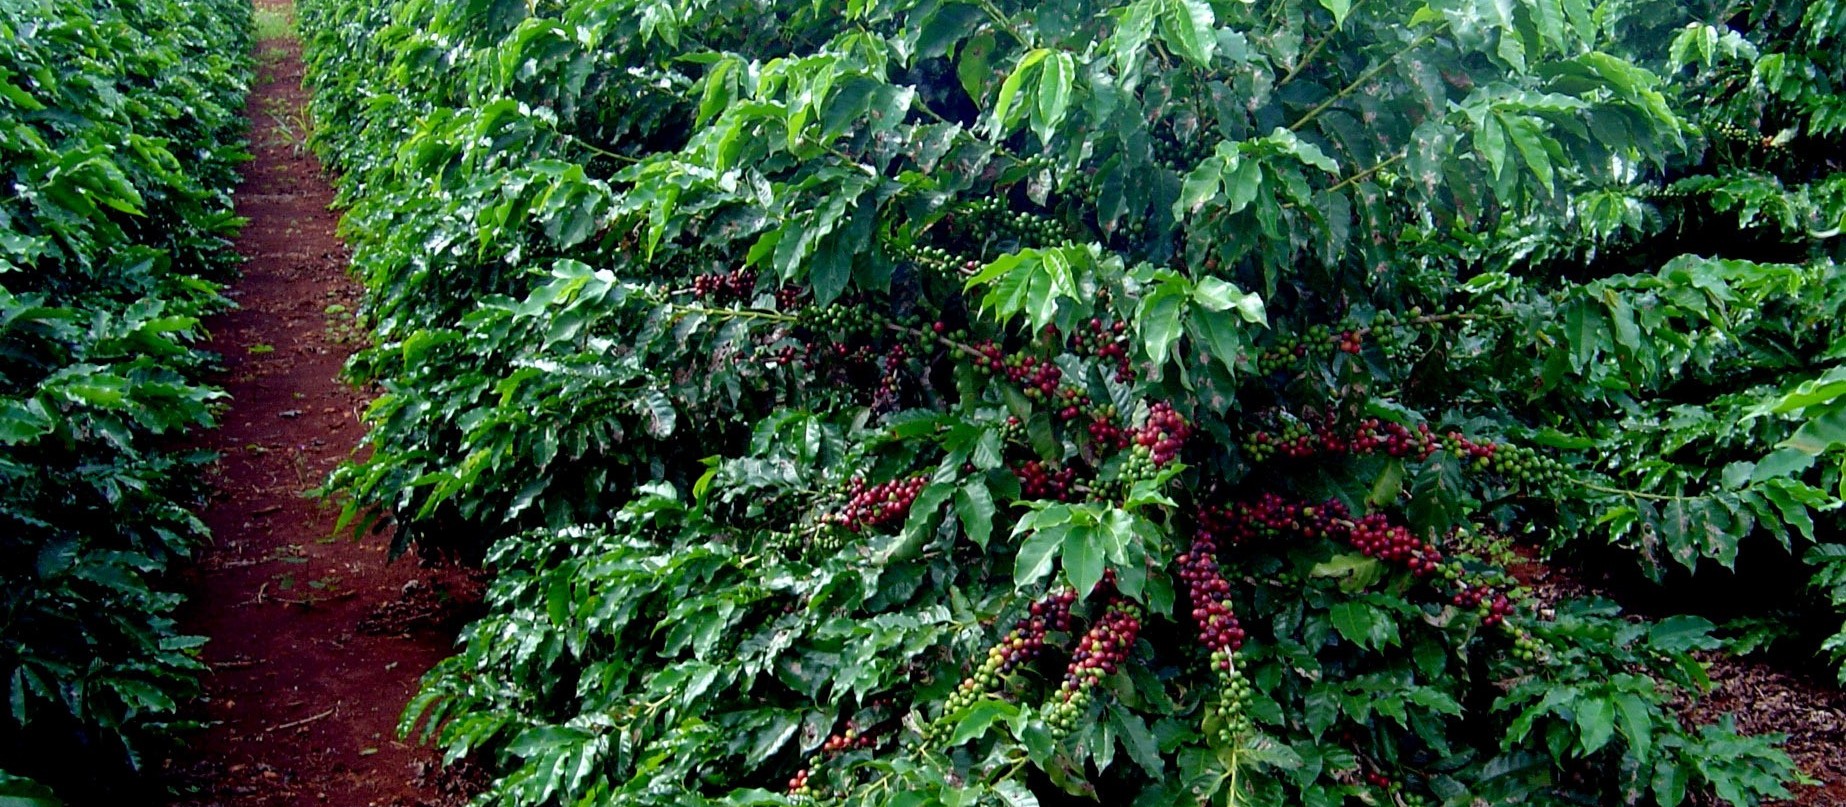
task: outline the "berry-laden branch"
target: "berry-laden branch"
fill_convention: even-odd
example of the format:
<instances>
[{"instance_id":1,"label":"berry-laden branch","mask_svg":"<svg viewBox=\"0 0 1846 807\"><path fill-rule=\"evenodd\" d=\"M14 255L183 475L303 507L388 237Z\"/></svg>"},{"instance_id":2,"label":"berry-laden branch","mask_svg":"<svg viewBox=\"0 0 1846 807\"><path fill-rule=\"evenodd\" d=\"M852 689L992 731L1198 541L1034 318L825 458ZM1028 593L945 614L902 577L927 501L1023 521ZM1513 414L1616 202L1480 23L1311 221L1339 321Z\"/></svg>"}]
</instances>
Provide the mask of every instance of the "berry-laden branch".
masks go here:
<instances>
[{"instance_id":1,"label":"berry-laden branch","mask_svg":"<svg viewBox=\"0 0 1846 807\"><path fill-rule=\"evenodd\" d=\"M831 794L816 785L814 775L824 764L852 751L872 749L891 734L896 724L894 720L863 728L857 720L848 720L842 730L829 736L817 751L807 759L807 766L800 769L787 782L786 791L790 798L799 801L827 798ZM889 703L877 702L871 707L876 711L882 711Z\"/></svg>"},{"instance_id":2,"label":"berry-laden branch","mask_svg":"<svg viewBox=\"0 0 1846 807\"><path fill-rule=\"evenodd\" d=\"M1539 454L1536 450L1516 444L1472 439L1455 430L1438 437L1425 422L1413 428L1376 418L1366 418L1346 427L1328 417L1315 426L1290 415L1272 413L1267 419L1281 422L1272 429L1253 430L1243 441L1243 449L1252 462L1262 463L1279 456L1295 460L1374 455L1426 462L1439 451L1445 451L1473 471L1494 473L1510 482L1522 483L1548 489L1570 479L1568 467L1558 460Z\"/></svg>"},{"instance_id":3,"label":"berry-laden branch","mask_svg":"<svg viewBox=\"0 0 1846 807\"><path fill-rule=\"evenodd\" d=\"M1316 505L1292 501L1273 493L1263 493L1253 501L1207 508L1199 514L1200 530L1211 535L1217 545L1238 546L1258 539L1319 538L1347 544L1366 557L1399 567L1442 591L1449 605L1480 613L1483 628L1505 627L1516 639L1515 650L1526 651L1531 639L1523 629L1506 623L1515 610L1513 598L1501 581L1468 572L1456 559L1445 555L1438 547L1415 536L1407 526L1392 524L1383 513L1373 513L1354 518L1348 507L1336 498ZM1193 555L1186 556L1195 566L1201 563L1195 556L1201 544L1195 542ZM1518 653L1520 660L1533 660L1524 652Z\"/></svg>"},{"instance_id":4,"label":"berry-laden branch","mask_svg":"<svg viewBox=\"0 0 1846 807\"><path fill-rule=\"evenodd\" d=\"M1093 698L1093 691L1105 675L1114 673L1124 664L1139 635L1142 612L1138 605L1118 595L1111 595L1104 613L1080 640L1061 684L1045 714L1046 723L1055 737L1065 737L1075 730ZM1112 586L1112 574L1105 577L1104 586Z\"/></svg>"},{"instance_id":5,"label":"berry-laden branch","mask_svg":"<svg viewBox=\"0 0 1846 807\"><path fill-rule=\"evenodd\" d=\"M823 521L854 533L900 523L907 519L912 504L928 482L928 475L917 475L870 486L863 477L855 476L849 481L847 491L848 501L839 511L822 516Z\"/></svg>"},{"instance_id":6,"label":"berry-laden branch","mask_svg":"<svg viewBox=\"0 0 1846 807\"><path fill-rule=\"evenodd\" d=\"M1305 327L1299 333L1281 336L1275 343L1253 357L1240 357L1240 362L1254 364L1258 373L1265 376L1302 371L1308 362L1326 362L1339 353L1357 355L1363 352L1368 341L1376 345L1386 360L1396 361L1402 358L1405 350L1435 326L1461 322L1493 321L1501 318L1495 315L1460 312L1425 314L1420 307L1414 307L1401 318L1391 311L1379 311L1368 323L1362 324L1352 316L1345 317L1332 325L1316 324ZM1386 164L1382 163L1374 169L1382 169Z\"/></svg>"},{"instance_id":7,"label":"berry-laden branch","mask_svg":"<svg viewBox=\"0 0 1846 807\"><path fill-rule=\"evenodd\" d=\"M1236 662L1236 654L1243 645L1245 634L1232 608L1229 583L1222 575L1217 557L1220 548L1212 530L1199 529L1189 550L1175 559L1179 577L1186 586L1191 617L1197 631L1199 644L1207 651L1211 673L1219 688L1218 700L1209 707L1205 716L1206 728L1220 748L1235 748L1252 727L1246 709L1251 691Z\"/></svg>"},{"instance_id":8,"label":"berry-laden branch","mask_svg":"<svg viewBox=\"0 0 1846 807\"><path fill-rule=\"evenodd\" d=\"M1068 632L1071 627L1071 609L1077 598L1076 590L1063 588L1030 605L1028 611L998 643L990 647L980 666L965 678L947 700L940 717L925 728L923 739L926 744L940 740L952 726L950 718L995 692L1007 674L1039 656L1043 651L1047 634L1051 632Z\"/></svg>"}]
</instances>

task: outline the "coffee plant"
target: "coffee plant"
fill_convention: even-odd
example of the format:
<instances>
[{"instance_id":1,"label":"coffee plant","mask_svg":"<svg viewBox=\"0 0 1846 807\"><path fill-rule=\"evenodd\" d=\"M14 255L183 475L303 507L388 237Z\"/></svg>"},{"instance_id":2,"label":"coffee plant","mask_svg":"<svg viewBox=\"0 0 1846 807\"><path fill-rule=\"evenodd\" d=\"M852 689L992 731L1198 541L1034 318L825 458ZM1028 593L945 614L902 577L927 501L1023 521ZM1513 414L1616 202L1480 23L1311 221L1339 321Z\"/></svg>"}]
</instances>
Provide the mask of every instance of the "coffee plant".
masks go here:
<instances>
[{"instance_id":1,"label":"coffee plant","mask_svg":"<svg viewBox=\"0 0 1846 807\"><path fill-rule=\"evenodd\" d=\"M1314 2L853 0L840 6L627 0L315 0L304 4L319 149L336 168L377 341L349 370L386 390L370 412L370 454L335 473L352 525L395 524L399 550L480 555L495 575L487 610L406 711L403 729L497 768L485 804L1209 804L1750 803L1784 795L1793 770L1773 739L1684 723L1674 709L1709 686L1696 653L1723 646L1703 617L1630 620L1606 600L1542 601L1465 536L1490 530L1558 559L1590 557L1667 582L1755 551L1828 555L1838 536L1840 327L1830 90L1835 4L1765 4L1745 10L1659 2ZM1720 114L1800 122L1781 162L1722 140Z\"/></svg>"},{"instance_id":2,"label":"coffee plant","mask_svg":"<svg viewBox=\"0 0 1846 807\"><path fill-rule=\"evenodd\" d=\"M243 97L249 78L250 8L233 0L27 0L0 5L0 172L9 190L0 196L0 693L0 803L37 804L114 802L133 792L147 754L181 727L177 704L197 691L199 637L181 635L173 619L180 599L166 573L203 538L204 527L188 509L200 501L195 480L204 457L174 450L174 436L211 423L218 393L201 382L208 358L196 349L200 315L225 306L217 291L235 269L227 238L238 228L228 197L243 155Z\"/></svg>"}]
</instances>

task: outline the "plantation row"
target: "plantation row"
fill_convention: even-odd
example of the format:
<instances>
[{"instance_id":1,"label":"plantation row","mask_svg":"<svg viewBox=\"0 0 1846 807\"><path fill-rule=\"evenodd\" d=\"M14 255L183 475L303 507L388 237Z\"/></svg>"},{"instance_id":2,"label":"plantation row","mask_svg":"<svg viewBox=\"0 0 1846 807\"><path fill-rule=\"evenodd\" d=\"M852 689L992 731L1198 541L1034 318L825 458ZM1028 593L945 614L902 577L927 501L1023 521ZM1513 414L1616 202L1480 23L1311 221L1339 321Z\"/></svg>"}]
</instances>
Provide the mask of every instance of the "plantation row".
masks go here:
<instances>
[{"instance_id":1,"label":"plantation row","mask_svg":"<svg viewBox=\"0 0 1846 807\"><path fill-rule=\"evenodd\" d=\"M1790 612L1838 623L1846 591L1839 513L1846 428L1842 175L1841 3L1761 3L1725 18L1702 5L1650 0L1364 4L1337 0L1050 2L657 3L652 0L314 0L303 5L319 147L336 169L378 340L350 369L386 390L370 412L372 454L335 474L354 525L393 518L400 549L483 555L497 579L459 654L430 673L404 725L496 771L488 804L1039 804L1074 797L1112 804L1684 804L1695 792L1740 805L1783 794L1794 770L1773 739L1684 723L1675 709L1708 685L1694 651L1777 643L1816 652L1823 638L1772 627ZM1799 576L1728 631L1691 614L1640 623L1609 602L1527 591L1506 568L1514 546L1682 591L1746 560L1806 557Z\"/></svg>"},{"instance_id":2,"label":"plantation row","mask_svg":"<svg viewBox=\"0 0 1846 807\"><path fill-rule=\"evenodd\" d=\"M227 239L238 229L228 196L244 154L242 104L250 73L248 4L232 0L31 0L0 5L0 219L0 684L6 706L0 721L0 803L36 804L53 793L88 804L121 786L177 728L177 704L197 692L199 637L179 635L172 617L180 599L165 576L205 535L193 512L202 457L173 450L173 435L211 424L216 392L200 382L207 358L195 349L201 315L225 306L218 289L235 271Z\"/></svg>"}]
</instances>

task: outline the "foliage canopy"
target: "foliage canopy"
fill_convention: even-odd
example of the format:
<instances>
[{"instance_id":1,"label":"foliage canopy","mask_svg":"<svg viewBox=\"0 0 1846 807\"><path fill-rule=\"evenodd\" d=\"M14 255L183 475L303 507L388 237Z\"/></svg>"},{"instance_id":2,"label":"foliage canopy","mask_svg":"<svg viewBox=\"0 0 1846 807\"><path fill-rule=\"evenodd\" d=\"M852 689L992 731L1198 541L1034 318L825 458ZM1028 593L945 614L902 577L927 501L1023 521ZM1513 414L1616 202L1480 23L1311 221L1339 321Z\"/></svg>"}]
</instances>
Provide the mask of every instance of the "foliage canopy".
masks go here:
<instances>
[{"instance_id":1,"label":"foliage canopy","mask_svg":"<svg viewBox=\"0 0 1846 807\"><path fill-rule=\"evenodd\" d=\"M1636 624L1602 601L1536 603L1503 568L1505 540L1610 558L1656 578L1734 564L1741 552L1809 552L1818 564L1837 559L1846 284L1838 257L1834 4L1766 4L1741 14L1678 3L1442 0L1412 6L1336 1L729 3L317 0L306 7L321 149L338 168L379 341L352 369L388 390L371 412L373 454L336 474L355 521L393 513L400 541L431 551L490 549L490 609L405 715L457 755L486 753L500 768L489 803L1035 803L1063 793L1118 802L1681 803L1695 790L1741 805L1780 793L1791 767L1769 739L1680 724L1669 704L1706 686L1695 652L1722 644L1697 616Z\"/></svg>"}]
</instances>

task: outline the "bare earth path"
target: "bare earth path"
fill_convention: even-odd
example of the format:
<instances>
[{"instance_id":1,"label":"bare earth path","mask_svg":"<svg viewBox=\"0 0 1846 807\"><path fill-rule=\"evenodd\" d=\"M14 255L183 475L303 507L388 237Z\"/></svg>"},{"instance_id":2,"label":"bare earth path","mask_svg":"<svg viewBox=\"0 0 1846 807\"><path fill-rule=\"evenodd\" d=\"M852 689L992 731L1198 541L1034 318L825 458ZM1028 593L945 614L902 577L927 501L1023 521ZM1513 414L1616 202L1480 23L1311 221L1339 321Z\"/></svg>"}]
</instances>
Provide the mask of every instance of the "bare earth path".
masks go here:
<instances>
[{"instance_id":1,"label":"bare earth path","mask_svg":"<svg viewBox=\"0 0 1846 807\"><path fill-rule=\"evenodd\" d=\"M313 155L300 146L306 124L299 43L273 38L259 44L260 71L248 105L253 155L235 197L239 214L250 219L236 248L248 258L244 277L230 292L241 308L210 323L213 350L226 357L223 385L233 398L221 428L205 436L205 447L222 456L211 472L215 495L204 517L216 537L195 568L186 631L210 637L203 656L211 666L201 717L214 723L193 740L190 758L171 761L172 772L190 792L186 805L441 805L455 802L452 784L436 774L435 754L397 741L394 725L420 674L449 651L469 586L459 573L421 570L411 558L387 564L385 541L333 538L335 514L324 502L302 495L354 450L363 431L358 419L368 397L338 380L342 363L355 346L351 314L361 290L345 275L346 250L336 237L331 189ZM258 0L266 8L286 8L287 0Z\"/></svg>"}]
</instances>

